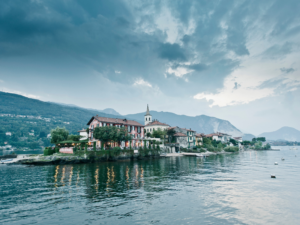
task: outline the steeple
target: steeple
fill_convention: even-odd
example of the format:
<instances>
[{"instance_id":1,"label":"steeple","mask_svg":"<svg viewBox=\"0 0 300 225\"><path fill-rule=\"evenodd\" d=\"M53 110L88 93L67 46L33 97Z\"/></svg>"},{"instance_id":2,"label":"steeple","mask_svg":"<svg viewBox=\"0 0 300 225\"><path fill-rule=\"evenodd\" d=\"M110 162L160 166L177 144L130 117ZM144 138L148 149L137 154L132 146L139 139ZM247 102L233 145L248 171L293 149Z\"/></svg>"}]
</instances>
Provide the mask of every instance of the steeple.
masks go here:
<instances>
[{"instance_id":1,"label":"steeple","mask_svg":"<svg viewBox=\"0 0 300 225\"><path fill-rule=\"evenodd\" d=\"M146 125L152 122L152 117L149 111L149 107L147 103L147 110L145 115L144 118L145 125Z\"/></svg>"},{"instance_id":2,"label":"steeple","mask_svg":"<svg viewBox=\"0 0 300 225\"><path fill-rule=\"evenodd\" d=\"M146 116L150 115L149 108L148 104L147 103L147 108L146 115L144 116Z\"/></svg>"}]
</instances>

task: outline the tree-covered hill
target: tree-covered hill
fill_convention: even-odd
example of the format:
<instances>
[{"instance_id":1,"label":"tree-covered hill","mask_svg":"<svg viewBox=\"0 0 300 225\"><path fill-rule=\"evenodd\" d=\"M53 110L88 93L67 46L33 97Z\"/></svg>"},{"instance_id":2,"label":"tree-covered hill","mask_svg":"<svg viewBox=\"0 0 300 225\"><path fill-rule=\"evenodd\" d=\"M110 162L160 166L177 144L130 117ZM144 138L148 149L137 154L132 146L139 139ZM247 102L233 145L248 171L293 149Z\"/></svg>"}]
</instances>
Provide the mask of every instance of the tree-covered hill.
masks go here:
<instances>
[{"instance_id":1,"label":"tree-covered hill","mask_svg":"<svg viewBox=\"0 0 300 225\"><path fill-rule=\"evenodd\" d=\"M51 130L58 126L67 128L70 133L77 134L77 131L87 127L87 123L91 117L96 115L113 118L124 118L122 116L107 114L96 110L86 109L74 106L70 106L42 101L25 97L20 95L2 92L0 92L0 146L7 142L15 147L22 147L35 148L38 146L46 146L50 144L49 141L45 135L49 134ZM13 136L7 136L5 132L11 132Z\"/></svg>"}]
</instances>

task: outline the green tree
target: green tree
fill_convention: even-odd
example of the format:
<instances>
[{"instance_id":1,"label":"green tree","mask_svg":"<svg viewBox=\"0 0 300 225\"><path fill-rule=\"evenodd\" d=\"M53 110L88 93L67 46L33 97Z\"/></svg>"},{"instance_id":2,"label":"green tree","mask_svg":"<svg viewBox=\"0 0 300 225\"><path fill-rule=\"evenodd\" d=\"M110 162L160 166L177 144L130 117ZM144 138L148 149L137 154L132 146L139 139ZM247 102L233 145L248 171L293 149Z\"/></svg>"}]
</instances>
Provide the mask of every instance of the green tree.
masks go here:
<instances>
[{"instance_id":1,"label":"green tree","mask_svg":"<svg viewBox=\"0 0 300 225\"><path fill-rule=\"evenodd\" d=\"M166 135L166 131L165 130L161 130L159 127L158 129L153 131L152 136L155 138L162 138Z\"/></svg>"},{"instance_id":2,"label":"green tree","mask_svg":"<svg viewBox=\"0 0 300 225\"><path fill-rule=\"evenodd\" d=\"M173 137L176 132L174 129L168 129L167 132L168 137L170 144L172 141Z\"/></svg>"},{"instance_id":3,"label":"green tree","mask_svg":"<svg viewBox=\"0 0 300 225\"><path fill-rule=\"evenodd\" d=\"M93 134L94 138L100 140L102 144L102 149L103 147L103 145L108 142L115 142L128 141L132 139L132 138L128 133L127 129L124 128L126 127L120 128L112 126L106 126L104 127L96 127L94 130Z\"/></svg>"},{"instance_id":4,"label":"green tree","mask_svg":"<svg viewBox=\"0 0 300 225\"><path fill-rule=\"evenodd\" d=\"M79 135L69 135L68 138L68 140L75 141L79 141L81 136Z\"/></svg>"},{"instance_id":5,"label":"green tree","mask_svg":"<svg viewBox=\"0 0 300 225\"><path fill-rule=\"evenodd\" d=\"M230 139L230 141L229 142L233 144L235 146L239 145L238 144L238 142L234 139Z\"/></svg>"},{"instance_id":6,"label":"green tree","mask_svg":"<svg viewBox=\"0 0 300 225\"><path fill-rule=\"evenodd\" d=\"M242 142L242 145L247 146L245 145L250 145L251 143L252 142L246 140Z\"/></svg>"},{"instance_id":7,"label":"green tree","mask_svg":"<svg viewBox=\"0 0 300 225\"><path fill-rule=\"evenodd\" d=\"M266 141L266 138L264 137L259 137L255 140L259 141L264 142Z\"/></svg>"},{"instance_id":8,"label":"green tree","mask_svg":"<svg viewBox=\"0 0 300 225\"><path fill-rule=\"evenodd\" d=\"M51 143L57 144L58 143L62 141L63 141L67 140L69 133L66 129L67 128L62 128L58 127L52 130L51 131Z\"/></svg>"},{"instance_id":9,"label":"green tree","mask_svg":"<svg viewBox=\"0 0 300 225\"><path fill-rule=\"evenodd\" d=\"M211 139L206 137L203 137L203 144L207 145L211 145Z\"/></svg>"},{"instance_id":10,"label":"green tree","mask_svg":"<svg viewBox=\"0 0 300 225\"><path fill-rule=\"evenodd\" d=\"M151 137L151 133L149 132L147 132L146 135L149 139Z\"/></svg>"}]
</instances>

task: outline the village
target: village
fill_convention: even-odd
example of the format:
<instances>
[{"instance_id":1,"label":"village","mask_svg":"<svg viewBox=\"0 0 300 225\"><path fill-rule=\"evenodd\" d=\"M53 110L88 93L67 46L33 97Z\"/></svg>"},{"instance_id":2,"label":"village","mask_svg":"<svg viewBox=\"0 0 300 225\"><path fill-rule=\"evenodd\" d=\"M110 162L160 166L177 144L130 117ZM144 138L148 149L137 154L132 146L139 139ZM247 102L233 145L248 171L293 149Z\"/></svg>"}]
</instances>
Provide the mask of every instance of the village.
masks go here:
<instances>
[{"instance_id":1,"label":"village","mask_svg":"<svg viewBox=\"0 0 300 225\"><path fill-rule=\"evenodd\" d=\"M226 147L234 147L238 150L243 148L242 141L243 143L242 137L232 137L231 135L219 132L208 134L198 133L194 130L187 128L181 128L177 126L170 127L170 125L163 123L152 117L149 110L149 106L147 104L147 109L144 118L144 125L134 120L123 119L94 116L87 122L88 128L78 131L80 137L80 141L82 142L86 141L88 146L87 150L103 150L112 149L117 147L121 149L134 149L138 153L138 149L149 148L157 146L162 152L170 154L184 152L195 152L200 148L207 147L204 145L213 142L218 144L219 149L222 149ZM95 129L100 127L116 127L125 129L130 137L130 140L114 141L104 141L97 138L94 133ZM61 154L62 153L73 153L73 147L70 142L63 142L59 144Z\"/></svg>"}]
</instances>

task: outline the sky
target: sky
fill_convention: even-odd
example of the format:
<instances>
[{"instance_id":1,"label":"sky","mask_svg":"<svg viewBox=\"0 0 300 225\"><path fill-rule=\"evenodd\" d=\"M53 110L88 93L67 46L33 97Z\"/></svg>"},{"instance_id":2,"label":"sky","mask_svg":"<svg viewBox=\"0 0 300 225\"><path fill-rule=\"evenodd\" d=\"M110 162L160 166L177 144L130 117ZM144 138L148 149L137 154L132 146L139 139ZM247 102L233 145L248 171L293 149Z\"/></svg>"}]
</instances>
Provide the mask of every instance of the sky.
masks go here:
<instances>
[{"instance_id":1,"label":"sky","mask_svg":"<svg viewBox=\"0 0 300 225\"><path fill-rule=\"evenodd\" d=\"M0 90L42 100L76 105L87 108L99 109L112 108L124 115L145 111L148 103L151 110L172 112L191 116L204 115L212 116L229 121L243 132L258 135L263 132L274 131L286 125L300 130L300 0L294 0L244 0L213 0L180 0L161 1L99 0L7 0L0 2Z\"/></svg>"}]
</instances>

